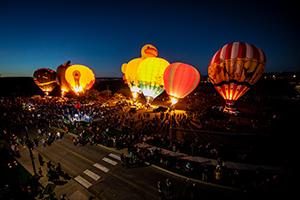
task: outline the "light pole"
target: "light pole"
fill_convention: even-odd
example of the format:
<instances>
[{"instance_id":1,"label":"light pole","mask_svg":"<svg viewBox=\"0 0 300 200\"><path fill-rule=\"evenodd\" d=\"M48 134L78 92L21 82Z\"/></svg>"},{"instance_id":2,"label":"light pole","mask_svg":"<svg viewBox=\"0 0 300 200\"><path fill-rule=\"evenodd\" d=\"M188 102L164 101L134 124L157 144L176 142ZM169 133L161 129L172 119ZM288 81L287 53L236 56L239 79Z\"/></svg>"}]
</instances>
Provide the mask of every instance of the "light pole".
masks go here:
<instances>
[{"instance_id":1,"label":"light pole","mask_svg":"<svg viewBox=\"0 0 300 200\"><path fill-rule=\"evenodd\" d=\"M172 147L173 141L172 143L173 137L173 132L172 134L173 124L172 125L173 121L172 111L171 110L170 117L170 123L169 132L169 136L171 148L172 148Z\"/></svg>"},{"instance_id":2,"label":"light pole","mask_svg":"<svg viewBox=\"0 0 300 200\"><path fill-rule=\"evenodd\" d=\"M26 141L27 145L27 146L29 150L31 160L34 174L35 177L37 175L35 166L33 154L31 148L30 141L28 133L28 129L26 125L25 128L26 137L27 143Z\"/></svg>"}]
</instances>

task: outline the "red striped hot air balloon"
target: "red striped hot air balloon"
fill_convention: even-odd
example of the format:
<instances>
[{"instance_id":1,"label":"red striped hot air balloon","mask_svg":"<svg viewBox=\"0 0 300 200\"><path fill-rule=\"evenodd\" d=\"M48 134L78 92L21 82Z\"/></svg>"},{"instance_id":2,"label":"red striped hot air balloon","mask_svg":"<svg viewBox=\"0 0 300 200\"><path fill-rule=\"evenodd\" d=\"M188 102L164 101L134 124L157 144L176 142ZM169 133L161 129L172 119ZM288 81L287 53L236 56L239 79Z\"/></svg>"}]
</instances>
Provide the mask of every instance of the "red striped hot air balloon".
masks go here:
<instances>
[{"instance_id":1,"label":"red striped hot air balloon","mask_svg":"<svg viewBox=\"0 0 300 200\"><path fill-rule=\"evenodd\" d=\"M250 87L256 83L259 79L264 71L264 67L266 62L266 57L263 51L253 45L247 43L239 42L234 42L225 45L220 49L216 52L211 61L208 68L208 72L209 78L213 85L220 95L224 98L226 102L226 106L224 110L230 112L235 112L233 105L235 101L248 91Z\"/></svg>"},{"instance_id":2,"label":"red striped hot air balloon","mask_svg":"<svg viewBox=\"0 0 300 200\"><path fill-rule=\"evenodd\" d=\"M185 97L189 94L196 88L199 83L200 79L200 74L197 69L190 65L184 63L176 62L178 63L173 63L169 65L166 69L164 73L164 86L167 93L170 97L171 99L172 105L176 103L177 103L178 99L184 98Z\"/></svg>"}]
</instances>

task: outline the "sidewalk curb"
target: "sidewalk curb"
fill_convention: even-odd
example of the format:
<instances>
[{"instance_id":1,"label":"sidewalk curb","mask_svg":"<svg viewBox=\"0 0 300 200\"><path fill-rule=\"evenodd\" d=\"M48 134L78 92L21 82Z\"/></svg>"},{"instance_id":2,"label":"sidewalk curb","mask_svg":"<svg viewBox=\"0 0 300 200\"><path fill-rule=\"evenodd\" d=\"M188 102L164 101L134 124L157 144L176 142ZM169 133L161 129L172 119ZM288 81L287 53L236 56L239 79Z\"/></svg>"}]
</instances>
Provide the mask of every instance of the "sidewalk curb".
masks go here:
<instances>
[{"instance_id":1,"label":"sidewalk curb","mask_svg":"<svg viewBox=\"0 0 300 200\"><path fill-rule=\"evenodd\" d=\"M212 187L221 189L226 190L230 190L236 192L240 191L239 189L227 186L220 185L203 181L202 181L198 179L186 177L187 176L181 175L179 174L168 170L153 164L146 162L144 163L146 164L161 171L165 172L177 177L191 181L205 185Z\"/></svg>"}]
</instances>

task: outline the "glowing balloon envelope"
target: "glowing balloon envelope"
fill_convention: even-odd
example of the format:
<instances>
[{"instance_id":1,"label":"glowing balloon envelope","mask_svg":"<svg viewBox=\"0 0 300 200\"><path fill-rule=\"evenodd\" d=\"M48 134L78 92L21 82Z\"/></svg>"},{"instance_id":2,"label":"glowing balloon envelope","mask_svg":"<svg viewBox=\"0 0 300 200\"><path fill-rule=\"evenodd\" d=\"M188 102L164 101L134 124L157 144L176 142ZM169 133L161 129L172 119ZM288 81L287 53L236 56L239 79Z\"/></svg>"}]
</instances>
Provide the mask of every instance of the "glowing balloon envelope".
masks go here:
<instances>
[{"instance_id":1,"label":"glowing balloon envelope","mask_svg":"<svg viewBox=\"0 0 300 200\"><path fill-rule=\"evenodd\" d=\"M135 58L128 62L126 69L126 71L125 76L127 81L129 85L129 87L136 86L138 85L137 72L138 67L139 65L142 61L142 59L140 58Z\"/></svg>"},{"instance_id":2,"label":"glowing balloon envelope","mask_svg":"<svg viewBox=\"0 0 300 200\"><path fill-rule=\"evenodd\" d=\"M138 87L137 70L137 69L139 65L143 59L141 58L136 58L134 59L133 59L126 64L126 68L125 65L123 63L122 68L122 69L126 69L125 74L124 74L126 82L128 85L130 89L134 100L136 99L140 90Z\"/></svg>"},{"instance_id":3,"label":"glowing balloon envelope","mask_svg":"<svg viewBox=\"0 0 300 200\"><path fill-rule=\"evenodd\" d=\"M34 81L45 94L48 95L56 86L57 85L56 80L56 73L54 70L47 68L41 68L34 71L33 77Z\"/></svg>"},{"instance_id":4,"label":"glowing balloon envelope","mask_svg":"<svg viewBox=\"0 0 300 200\"><path fill-rule=\"evenodd\" d=\"M174 104L178 101L178 99L186 97L189 94L196 88L199 83L200 79L200 74L197 69L190 65L183 63L176 62L178 63L173 63L169 65L166 69L164 73L164 87L167 93L170 97L173 105Z\"/></svg>"},{"instance_id":5,"label":"glowing balloon envelope","mask_svg":"<svg viewBox=\"0 0 300 200\"><path fill-rule=\"evenodd\" d=\"M153 57L157 57L158 55L158 51L156 47L154 45L150 44L147 44L143 46L141 50L141 54L142 58Z\"/></svg>"},{"instance_id":6,"label":"glowing balloon envelope","mask_svg":"<svg viewBox=\"0 0 300 200\"><path fill-rule=\"evenodd\" d=\"M164 59L160 58L150 57L145 59L139 64L137 71L137 78L139 82L139 87L143 93L146 98L148 103L154 99L161 94L164 90L164 82L163 78L164 72L167 67L170 63Z\"/></svg>"},{"instance_id":7,"label":"glowing balloon envelope","mask_svg":"<svg viewBox=\"0 0 300 200\"><path fill-rule=\"evenodd\" d=\"M64 94L70 91L69 85L67 81L66 82L65 73L66 69L70 66L71 61L67 61L67 62L57 67L57 79L56 79L59 86L60 84L61 93L63 97L64 95Z\"/></svg>"},{"instance_id":8,"label":"glowing balloon envelope","mask_svg":"<svg viewBox=\"0 0 300 200\"><path fill-rule=\"evenodd\" d=\"M137 70L139 66L139 65L145 58L152 57L157 57L158 55L158 51L156 47L150 44L147 44L143 46L141 50L141 57L132 59L127 63L122 64L121 69L122 73L124 74L123 79L130 89L134 100L136 100L136 99L138 95L141 91L138 85L139 85L139 82L137 76Z\"/></svg>"},{"instance_id":9,"label":"glowing balloon envelope","mask_svg":"<svg viewBox=\"0 0 300 200\"><path fill-rule=\"evenodd\" d=\"M124 75L126 72L127 67L127 63L123 63L121 67L121 70Z\"/></svg>"},{"instance_id":10,"label":"glowing balloon envelope","mask_svg":"<svg viewBox=\"0 0 300 200\"><path fill-rule=\"evenodd\" d=\"M86 66L77 64L76 64L68 67L65 72L65 78L73 92L78 95L85 92L85 91L90 89L93 85L95 82L95 78L94 74L92 70Z\"/></svg>"},{"instance_id":11,"label":"glowing balloon envelope","mask_svg":"<svg viewBox=\"0 0 300 200\"><path fill-rule=\"evenodd\" d=\"M221 49L216 52L211 61L208 68L208 72L209 78L211 82L220 95L224 98L226 102L226 106L224 110L230 112L234 112L233 103L249 90L250 87L258 81L264 71L264 67L266 62L266 57L262 50L250 44L241 42L235 42L224 45Z\"/></svg>"}]
</instances>

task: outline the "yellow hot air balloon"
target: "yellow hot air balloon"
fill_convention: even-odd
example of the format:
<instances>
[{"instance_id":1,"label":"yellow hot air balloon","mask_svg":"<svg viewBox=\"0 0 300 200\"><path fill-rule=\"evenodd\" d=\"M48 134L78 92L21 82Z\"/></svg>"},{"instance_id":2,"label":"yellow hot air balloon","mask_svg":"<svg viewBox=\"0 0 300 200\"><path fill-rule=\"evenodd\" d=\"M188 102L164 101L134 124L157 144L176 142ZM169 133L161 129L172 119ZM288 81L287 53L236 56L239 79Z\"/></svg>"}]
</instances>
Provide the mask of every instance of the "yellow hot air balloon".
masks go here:
<instances>
[{"instance_id":1,"label":"yellow hot air balloon","mask_svg":"<svg viewBox=\"0 0 300 200\"><path fill-rule=\"evenodd\" d=\"M158 55L158 51L156 47L154 45L150 44L147 44L143 46L141 50L141 56L142 58L153 57L157 57Z\"/></svg>"},{"instance_id":2,"label":"yellow hot air balloon","mask_svg":"<svg viewBox=\"0 0 300 200\"><path fill-rule=\"evenodd\" d=\"M65 78L69 85L69 86L74 93L78 95L83 93L91 88L95 82L95 76L92 70L86 66L78 64L75 64L68 67L65 72Z\"/></svg>"},{"instance_id":3,"label":"yellow hot air balloon","mask_svg":"<svg viewBox=\"0 0 300 200\"><path fill-rule=\"evenodd\" d=\"M169 63L167 60L160 58L152 57L151 57L144 59L139 65L137 71L137 78L139 83L139 87L143 93L147 100L147 103L149 103L158 96L164 91L164 80L163 78L165 69L168 67Z\"/></svg>"},{"instance_id":4,"label":"yellow hot air balloon","mask_svg":"<svg viewBox=\"0 0 300 200\"><path fill-rule=\"evenodd\" d=\"M132 93L133 98L136 99L138 94L140 91L140 89L138 87L137 70L137 69L139 65L143 59L141 58L134 58L136 59L132 59L126 66L126 69L125 78L130 89Z\"/></svg>"},{"instance_id":5,"label":"yellow hot air balloon","mask_svg":"<svg viewBox=\"0 0 300 200\"><path fill-rule=\"evenodd\" d=\"M121 70L124 75L126 72L127 67L127 63L123 63L121 67Z\"/></svg>"},{"instance_id":6,"label":"yellow hot air balloon","mask_svg":"<svg viewBox=\"0 0 300 200\"><path fill-rule=\"evenodd\" d=\"M135 58L131 60L127 63L122 64L121 69L122 73L124 74L123 78L126 82L128 85L130 89L134 100L137 98L139 92L140 93L141 92L139 86L138 88L139 82L137 76L137 70L139 65L145 58L152 57L157 57L158 55L158 51L156 47L150 44L145 44L141 49L141 57Z\"/></svg>"}]
</instances>

